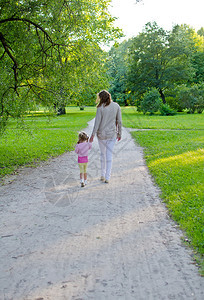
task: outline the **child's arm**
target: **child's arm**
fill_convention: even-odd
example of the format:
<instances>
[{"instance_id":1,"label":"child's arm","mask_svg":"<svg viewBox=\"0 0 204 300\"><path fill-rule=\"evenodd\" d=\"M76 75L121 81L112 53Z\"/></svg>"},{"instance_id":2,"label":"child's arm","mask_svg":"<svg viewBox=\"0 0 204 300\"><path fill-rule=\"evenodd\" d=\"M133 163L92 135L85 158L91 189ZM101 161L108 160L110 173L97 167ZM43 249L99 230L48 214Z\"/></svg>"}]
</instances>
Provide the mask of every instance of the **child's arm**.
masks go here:
<instances>
[{"instance_id":1,"label":"child's arm","mask_svg":"<svg viewBox=\"0 0 204 300\"><path fill-rule=\"evenodd\" d=\"M78 143L75 147L75 153L79 154L77 153L79 153Z\"/></svg>"}]
</instances>

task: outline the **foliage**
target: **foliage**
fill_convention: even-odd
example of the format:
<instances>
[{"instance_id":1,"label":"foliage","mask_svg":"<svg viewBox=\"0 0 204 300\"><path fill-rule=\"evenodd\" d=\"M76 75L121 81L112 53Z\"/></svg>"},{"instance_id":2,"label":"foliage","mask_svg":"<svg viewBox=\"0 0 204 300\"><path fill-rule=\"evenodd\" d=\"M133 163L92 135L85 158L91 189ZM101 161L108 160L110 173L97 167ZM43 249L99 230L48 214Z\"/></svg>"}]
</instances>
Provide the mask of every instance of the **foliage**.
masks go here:
<instances>
[{"instance_id":1,"label":"foliage","mask_svg":"<svg viewBox=\"0 0 204 300\"><path fill-rule=\"evenodd\" d=\"M176 114L176 111L171 108L167 103L165 104L162 103L160 107L160 112L162 116L172 116Z\"/></svg>"},{"instance_id":2,"label":"foliage","mask_svg":"<svg viewBox=\"0 0 204 300\"><path fill-rule=\"evenodd\" d=\"M177 25L173 27L171 31L166 31L158 26L154 21L153 23L147 23L143 31L134 38L130 39L112 47L109 53L108 68L108 73L111 77L110 86L110 90L114 98L121 104L126 105L131 103L137 105L139 110L141 100L144 94L152 87L158 90L164 104L167 102L165 97L169 97L170 90L172 99L168 102L172 108L180 111L182 109L174 90L176 85L202 83L204 79L204 59L203 55L204 51L204 38L200 35L192 28L186 25Z\"/></svg>"},{"instance_id":3,"label":"foliage","mask_svg":"<svg viewBox=\"0 0 204 300\"><path fill-rule=\"evenodd\" d=\"M7 130L0 138L0 177L1 177L14 172L18 167L28 165L30 166L35 165L41 161L46 160L51 157L59 155L67 151L73 150L77 140L77 131L78 131L86 127L88 121L94 118L96 111L95 107L89 108L84 111L80 111L79 108L73 107L68 107L66 115L50 117L49 112L40 111L34 112L23 120L24 130L22 130L22 126L15 120L10 118Z\"/></svg>"},{"instance_id":4,"label":"foliage","mask_svg":"<svg viewBox=\"0 0 204 300\"><path fill-rule=\"evenodd\" d=\"M133 133L133 135L140 144L141 146L145 147L145 156L147 164L162 192L162 197L165 201L173 218L177 221L187 234L191 244L200 254L204 255L203 212L203 196L204 192L203 181L203 173L202 166L204 162L203 159L203 145L202 132L195 130L191 131L161 131L141 132Z\"/></svg>"},{"instance_id":5,"label":"foliage","mask_svg":"<svg viewBox=\"0 0 204 300\"><path fill-rule=\"evenodd\" d=\"M127 88L127 68L128 52L128 48L131 42L130 40L128 41L123 41L121 44L117 45L117 44L112 47L109 52L108 69L108 74L110 77L110 92L112 96L113 99L121 105L127 105L129 98L129 94Z\"/></svg>"},{"instance_id":6,"label":"foliage","mask_svg":"<svg viewBox=\"0 0 204 300\"><path fill-rule=\"evenodd\" d=\"M198 113L202 113L202 112L204 109L204 85L203 83L199 85L194 85L190 87L189 87L185 85L178 86L176 90L179 101L182 108L187 110L189 113L193 113L197 110Z\"/></svg>"},{"instance_id":7,"label":"foliage","mask_svg":"<svg viewBox=\"0 0 204 300\"><path fill-rule=\"evenodd\" d=\"M166 102L164 92L168 88L172 87L175 83L178 84L190 80L193 75L193 69L190 63L191 55L195 48L195 42L192 36L192 33L190 28L186 26L175 26L171 32L166 31L162 28L161 28L155 23L147 23L143 32L134 38L132 39L132 43L130 47L129 63L128 82L130 90L135 92L136 95L145 93L149 87L157 88L164 103Z\"/></svg>"},{"instance_id":8,"label":"foliage","mask_svg":"<svg viewBox=\"0 0 204 300\"><path fill-rule=\"evenodd\" d=\"M104 62L105 58L104 53L101 49L101 45L106 44L113 40L117 39L121 34L119 29L113 27L114 20L108 12L108 6L111 0L95 0L89 1L85 0L61 0L57 1L51 0L38 0L20 1L10 0L8 1L0 0L0 62L1 74L0 97L0 116L1 126L5 125L9 116L20 118L24 113L30 109L35 109L35 103L41 103L45 106L49 106L53 105L62 107L71 100L81 98L80 101L96 94L96 88L99 82L107 87L107 81L104 71ZM88 93L86 93L88 84L90 87Z\"/></svg>"},{"instance_id":9,"label":"foliage","mask_svg":"<svg viewBox=\"0 0 204 300\"><path fill-rule=\"evenodd\" d=\"M161 196L167 204L170 213L187 235L190 244L201 256L199 263L203 264L204 253L203 210L203 196L204 192L203 179L203 152L204 144L203 139L204 117L198 114L193 115L183 114L178 114L169 118L157 115L151 116L140 114L132 107L122 108L123 116L123 124L128 127L137 128L155 128L155 130L144 130L131 132L137 143L144 147L146 162L150 170L162 192ZM170 130L160 130L165 128Z\"/></svg>"},{"instance_id":10,"label":"foliage","mask_svg":"<svg viewBox=\"0 0 204 300\"><path fill-rule=\"evenodd\" d=\"M194 96L196 99L195 107L197 112L200 113L202 113L204 110L204 82L200 83L202 84L193 85L190 90L190 91Z\"/></svg>"},{"instance_id":11,"label":"foliage","mask_svg":"<svg viewBox=\"0 0 204 300\"><path fill-rule=\"evenodd\" d=\"M197 52L193 54L191 61L192 65L194 69L194 73L193 82L196 83L200 83L204 81L204 50L203 48L203 52L197 51ZM203 42L203 46L204 48L204 44Z\"/></svg>"},{"instance_id":12,"label":"foliage","mask_svg":"<svg viewBox=\"0 0 204 300\"><path fill-rule=\"evenodd\" d=\"M201 27L197 32L198 35L203 36L204 36L204 27Z\"/></svg>"},{"instance_id":13,"label":"foliage","mask_svg":"<svg viewBox=\"0 0 204 300\"><path fill-rule=\"evenodd\" d=\"M145 93L143 98L141 102L141 109L144 114L146 114L148 111L151 114L153 114L159 110L161 106L162 103L158 90L154 88L151 89L151 90Z\"/></svg>"},{"instance_id":14,"label":"foliage","mask_svg":"<svg viewBox=\"0 0 204 300\"><path fill-rule=\"evenodd\" d=\"M166 102L171 108L177 112L182 112L183 110L183 109L176 94L176 91L174 90L169 90L167 91Z\"/></svg>"}]
</instances>

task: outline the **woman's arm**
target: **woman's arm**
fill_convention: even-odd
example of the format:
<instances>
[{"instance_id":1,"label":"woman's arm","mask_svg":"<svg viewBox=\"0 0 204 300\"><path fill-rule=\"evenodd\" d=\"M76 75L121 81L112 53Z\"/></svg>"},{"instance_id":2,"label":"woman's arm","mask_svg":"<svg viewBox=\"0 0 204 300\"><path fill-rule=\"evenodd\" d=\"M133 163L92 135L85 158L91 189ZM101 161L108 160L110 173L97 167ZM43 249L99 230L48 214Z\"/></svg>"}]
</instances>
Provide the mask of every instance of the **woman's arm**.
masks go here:
<instances>
[{"instance_id":1,"label":"woman's arm","mask_svg":"<svg viewBox=\"0 0 204 300\"><path fill-rule=\"evenodd\" d=\"M122 128L122 119L120 106L118 106L118 109L116 117L116 124L117 132L117 136L118 142L121 138Z\"/></svg>"}]
</instances>

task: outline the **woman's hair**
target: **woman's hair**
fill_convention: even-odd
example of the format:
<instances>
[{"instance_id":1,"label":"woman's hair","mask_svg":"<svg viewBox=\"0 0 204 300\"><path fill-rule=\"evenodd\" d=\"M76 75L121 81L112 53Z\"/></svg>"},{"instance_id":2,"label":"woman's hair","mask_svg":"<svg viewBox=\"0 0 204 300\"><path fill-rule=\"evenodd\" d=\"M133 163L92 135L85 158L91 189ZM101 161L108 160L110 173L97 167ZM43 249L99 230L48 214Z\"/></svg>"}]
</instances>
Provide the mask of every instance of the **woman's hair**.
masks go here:
<instances>
[{"instance_id":1,"label":"woman's hair","mask_svg":"<svg viewBox=\"0 0 204 300\"><path fill-rule=\"evenodd\" d=\"M102 91L98 93L97 98L98 101L96 102L99 102L97 106L98 107L99 107L103 104L105 105L103 106L108 106L111 102L112 101L111 96L111 95L108 91L104 90L102 90Z\"/></svg>"},{"instance_id":2,"label":"woman's hair","mask_svg":"<svg viewBox=\"0 0 204 300\"><path fill-rule=\"evenodd\" d=\"M82 131L83 132L79 132L78 137L78 143L77 141L78 144L83 142L88 141L89 137L86 133Z\"/></svg>"}]
</instances>

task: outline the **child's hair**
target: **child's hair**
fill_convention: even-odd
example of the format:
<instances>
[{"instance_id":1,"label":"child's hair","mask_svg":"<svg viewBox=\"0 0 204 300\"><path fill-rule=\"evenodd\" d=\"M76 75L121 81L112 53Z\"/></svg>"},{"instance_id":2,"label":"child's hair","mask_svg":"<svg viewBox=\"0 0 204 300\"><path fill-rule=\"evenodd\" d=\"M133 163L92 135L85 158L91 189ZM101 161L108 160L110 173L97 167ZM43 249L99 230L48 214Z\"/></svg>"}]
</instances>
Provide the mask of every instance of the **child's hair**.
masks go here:
<instances>
[{"instance_id":1,"label":"child's hair","mask_svg":"<svg viewBox=\"0 0 204 300\"><path fill-rule=\"evenodd\" d=\"M89 137L84 131L80 132L79 131L78 138L78 143L77 141L78 144L83 142L88 141Z\"/></svg>"}]
</instances>

